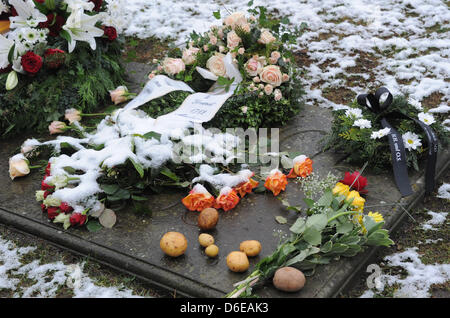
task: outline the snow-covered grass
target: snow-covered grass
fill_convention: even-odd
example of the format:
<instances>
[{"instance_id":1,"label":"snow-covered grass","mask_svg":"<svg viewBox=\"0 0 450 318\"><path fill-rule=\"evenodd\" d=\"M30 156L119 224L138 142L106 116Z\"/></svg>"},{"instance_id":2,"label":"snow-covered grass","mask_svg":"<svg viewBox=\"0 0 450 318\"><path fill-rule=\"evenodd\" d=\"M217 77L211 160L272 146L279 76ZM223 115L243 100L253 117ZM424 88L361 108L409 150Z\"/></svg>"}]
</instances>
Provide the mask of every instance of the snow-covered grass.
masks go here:
<instances>
[{"instance_id":1,"label":"snow-covered grass","mask_svg":"<svg viewBox=\"0 0 450 318\"><path fill-rule=\"evenodd\" d=\"M19 247L11 241L0 237L0 293L5 290L14 297L55 297L59 295L61 289L70 289L73 298L86 298L90 297L103 298L122 298L139 297L134 295L132 290L120 286L108 287L100 286L83 271L84 263L78 263L66 265L61 261L46 263L41 263L40 259L33 259L28 262L24 259L38 248L34 246Z\"/></svg>"},{"instance_id":2,"label":"snow-covered grass","mask_svg":"<svg viewBox=\"0 0 450 318\"><path fill-rule=\"evenodd\" d=\"M273 1L265 0L255 0L253 5L266 7L273 15L288 16L293 24L299 25L303 22L308 23L308 30L298 40L297 50L302 53L303 58L298 60L307 71L306 84L309 101L324 107L339 108L358 94L366 91L372 87L387 86L394 94L399 93L408 94L418 101L430 99L435 112L449 112L450 84L447 80L450 76L450 47L449 34L450 9L444 0L409 0L405 1L391 0L304 0L300 1L286 0ZM142 38L153 36L174 39L177 44L183 44L191 31L204 32L213 24L221 23L211 13L220 9L222 16L232 11L246 11L248 1L229 0L217 1L197 0L186 2L171 0L158 1L130 0L123 11L124 18L131 22L126 29L126 35Z\"/></svg>"}]
</instances>

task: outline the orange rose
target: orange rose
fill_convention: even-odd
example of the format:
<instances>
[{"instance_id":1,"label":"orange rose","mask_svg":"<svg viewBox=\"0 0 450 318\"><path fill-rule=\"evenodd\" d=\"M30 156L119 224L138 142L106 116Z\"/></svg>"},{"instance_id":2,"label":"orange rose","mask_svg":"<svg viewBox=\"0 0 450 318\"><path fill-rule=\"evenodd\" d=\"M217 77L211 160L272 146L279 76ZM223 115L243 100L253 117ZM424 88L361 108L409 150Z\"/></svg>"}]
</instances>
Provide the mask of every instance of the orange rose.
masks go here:
<instances>
[{"instance_id":1,"label":"orange rose","mask_svg":"<svg viewBox=\"0 0 450 318\"><path fill-rule=\"evenodd\" d=\"M294 178L299 177L304 178L308 176L312 173L313 169L312 165L313 161L307 157L303 155L300 155L293 159L294 165L294 166L289 173L287 177L290 178Z\"/></svg>"},{"instance_id":2,"label":"orange rose","mask_svg":"<svg viewBox=\"0 0 450 318\"><path fill-rule=\"evenodd\" d=\"M216 209L221 208L225 211L228 211L232 209L238 204L240 199L239 198L236 191L233 189L229 187L225 187L220 191L220 195L217 198L214 206Z\"/></svg>"},{"instance_id":3,"label":"orange rose","mask_svg":"<svg viewBox=\"0 0 450 318\"><path fill-rule=\"evenodd\" d=\"M270 173L268 177L267 177L264 185L268 190L272 191L275 196L277 196L281 191L282 190L284 191L288 182L287 181L287 177L282 172L277 169L273 169Z\"/></svg>"},{"instance_id":4,"label":"orange rose","mask_svg":"<svg viewBox=\"0 0 450 318\"><path fill-rule=\"evenodd\" d=\"M247 193L251 193L253 189L257 187L259 183L259 182L256 181L250 178L247 182L244 182L235 187L235 189L240 195L242 199Z\"/></svg>"},{"instance_id":5,"label":"orange rose","mask_svg":"<svg viewBox=\"0 0 450 318\"><path fill-rule=\"evenodd\" d=\"M200 212L206 208L212 207L214 205L215 199L201 184L197 184L190 192L186 197L182 199L182 203L191 211L198 211Z\"/></svg>"}]
</instances>

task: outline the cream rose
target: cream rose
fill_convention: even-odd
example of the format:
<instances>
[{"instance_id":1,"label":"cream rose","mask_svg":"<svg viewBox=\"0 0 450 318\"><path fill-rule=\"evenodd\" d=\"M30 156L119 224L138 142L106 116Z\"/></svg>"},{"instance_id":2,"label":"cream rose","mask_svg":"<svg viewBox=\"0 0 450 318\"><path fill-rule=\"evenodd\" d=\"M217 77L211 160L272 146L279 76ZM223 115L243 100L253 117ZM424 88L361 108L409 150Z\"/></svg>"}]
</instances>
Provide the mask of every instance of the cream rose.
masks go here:
<instances>
[{"instance_id":1,"label":"cream rose","mask_svg":"<svg viewBox=\"0 0 450 318\"><path fill-rule=\"evenodd\" d=\"M164 72L170 75L175 75L185 70L185 65L182 59L178 58L165 58L162 64Z\"/></svg>"},{"instance_id":2,"label":"cream rose","mask_svg":"<svg viewBox=\"0 0 450 318\"><path fill-rule=\"evenodd\" d=\"M211 72L217 76L225 76L226 74L226 70L224 62L225 55L220 53L216 53L215 55L211 56L208 60L206 64L206 66Z\"/></svg>"},{"instance_id":3,"label":"cream rose","mask_svg":"<svg viewBox=\"0 0 450 318\"><path fill-rule=\"evenodd\" d=\"M238 46L241 41L241 39L234 30L232 31L230 31L227 35L227 47L231 49L233 49Z\"/></svg>"},{"instance_id":4,"label":"cream rose","mask_svg":"<svg viewBox=\"0 0 450 318\"><path fill-rule=\"evenodd\" d=\"M184 49L182 55L182 59L185 64L186 65L190 65L194 63L196 59L196 57L197 53L201 50L199 48L191 47L187 49Z\"/></svg>"},{"instance_id":5,"label":"cream rose","mask_svg":"<svg viewBox=\"0 0 450 318\"><path fill-rule=\"evenodd\" d=\"M267 84L264 88L264 93L265 91L266 95L270 95L273 91L273 86L271 84Z\"/></svg>"},{"instance_id":6,"label":"cream rose","mask_svg":"<svg viewBox=\"0 0 450 318\"><path fill-rule=\"evenodd\" d=\"M275 89L274 92L274 100L277 101L278 101L282 99L282 95L281 90L277 89Z\"/></svg>"},{"instance_id":7,"label":"cream rose","mask_svg":"<svg viewBox=\"0 0 450 318\"><path fill-rule=\"evenodd\" d=\"M253 56L253 57L249 59L245 65L245 69L248 74L252 77L253 77L259 74L262 70L264 66L262 59L258 58L257 56Z\"/></svg>"},{"instance_id":8,"label":"cream rose","mask_svg":"<svg viewBox=\"0 0 450 318\"><path fill-rule=\"evenodd\" d=\"M65 110L65 119L69 121L69 123L73 123L73 122L77 121L77 122L81 120L81 113L80 111L73 108L72 108Z\"/></svg>"},{"instance_id":9,"label":"cream rose","mask_svg":"<svg viewBox=\"0 0 450 318\"><path fill-rule=\"evenodd\" d=\"M111 99L111 100L115 105L119 104L128 100L128 98L126 94L128 93L128 91L127 87L123 86L120 86L115 89L110 91L109 91Z\"/></svg>"},{"instance_id":10,"label":"cream rose","mask_svg":"<svg viewBox=\"0 0 450 318\"><path fill-rule=\"evenodd\" d=\"M227 26L229 26L234 30L236 26L241 26L247 24L247 20L244 12L236 12L226 17L223 21L223 23Z\"/></svg>"},{"instance_id":11,"label":"cream rose","mask_svg":"<svg viewBox=\"0 0 450 318\"><path fill-rule=\"evenodd\" d=\"M10 177L12 180L17 177L24 176L30 173L30 168L29 170L28 162L22 154L19 154L14 156L9 159L9 171Z\"/></svg>"},{"instance_id":12,"label":"cream rose","mask_svg":"<svg viewBox=\"0 0 450 318\"><path fill-rule=\"evenodd\" d=\"M268 44L273 42L277 40L276 39L269 30L263 28L259 39L258 40L259 43L264 44Z\"/></svg>"},{"instance_id":13,"label":"cream rose","mask_svg":"<svg viewBox=\"0 0 450 318\"><path fill-rule=\"evenodd\" d=\"M275 65L269 65L265 67L264 67L260 74L260 77L263 82L270 84L275 87L280 86L282 82L282 75L281 71L279 67Z\"/></svg>"}]
</instances>

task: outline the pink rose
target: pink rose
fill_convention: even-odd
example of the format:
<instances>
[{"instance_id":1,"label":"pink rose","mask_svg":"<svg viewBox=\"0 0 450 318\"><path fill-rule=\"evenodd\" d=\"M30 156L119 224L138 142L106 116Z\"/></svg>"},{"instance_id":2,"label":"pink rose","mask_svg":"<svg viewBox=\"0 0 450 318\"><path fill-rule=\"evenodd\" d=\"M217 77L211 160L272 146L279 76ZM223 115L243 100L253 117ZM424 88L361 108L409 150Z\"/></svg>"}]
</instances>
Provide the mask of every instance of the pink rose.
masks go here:
<instances>
[{"instance_id":1,"label":"pink rose","mask_svg":"<svg viewBox=\"0 0 450 318\"><path fill-rule=\"evenodd\" d=\"M182 59L178 58L165 58L162 64L164 72L169 75L175 75L185 70L185 64Z\"/></svg>"},{"instance_id":2,"label":"pink rose","mask_svg":"<svg viewBox=\"0 0 450 318\"><path fill-rule=\"evenodd\" d=\"M241 39L234 30L232 31L230 31L227 35L227 47L231 49L233 49L238 46L241 41Z\"/></svg>"},{"instance_id":3,"label":"pink rose","mask_svg":"<svg viewBox=\"0 0 450 318\"><path fill-rule=\"evenodd\" d=\"M284 73L282 76L282 81L285 82L289 81L290 78L289 75Z\"/></svg>"},{"instance_id":4,"label":"pink rose","mask_svg":"<svg viewBox=\"0 0 450 318\"><path fill-rule=\"evenodd\" d=\"M269 30L263 28L259 39L258 40L259 43L264 44L268 44L273 42L277 40L276 39Z\"/></svg>"},{"instance_id":5,"label":"pink rose","mask_svg":"<svg viewBox=\"0 0 450 318\"><path fill-rule=\"evenodd\" d=\"M54 134L61 133L65 131L67 127L65 123L60 121L54 121L48 126L50 134Z\"/></svg>"},{"instance_id":6,"label":"pink rose","mask_svg":"<svg viewBox=\"0 0 450 318\"><path fill-rule=\"evenodd\" d=\"M129 92L128 91L127 87L123 86L119 86L114 90L109 91L111 99L112 102L116 105L120 103L124 102L128 100L128 97L125 95Z\"/></svg>"},{"instance_id":7,"label":"pink rose","mask_svg":"<svg viewBox=\"0 0 450 318\"><path fill-rule=\"evenodd\" d=\"M260 74L260 77L263 82L273 85L275 87L280 86L282 82L282 75L281 71L279 67L275 65L269 65L265 67L264 67Z\"/></svg>"},{"instance_id":8,"label":"pink rose","mask_svg":"<svg viewBox=\"0 0 450 318\"><path fill-rule=\"evenodd\" d=\"M206 66L211 72L217 76L225 76L226 74L226 70L224 62L224 59L225 55L220 53L216 53L215 55L211 56L208 60L206 64Z\"/></svg>"},{"instance_id":9,"label":"pink rose","mask_svg":"<svg viewBox=\"0 0 450 318\"><path fill-rule=\"evenodd\" d=\"M257 75L262 71L264 64L263 64L261 59L256 56L254 56L250 59L249 59L245 65L245 69L248 74L253 77Z\"/></svg>"},{"instance_id":10,"label":"pink rose","mask_svg":"<svg viewBox=\"0 0 450 318\"><path fill-rule=\"evenodd\" d=\"M210 39L209 43L212 45L216 45L218 40L216 36L212 34L209 34L209 39Z\"/></svg>"},{"instance_id":11,"label":"pink rose","mask_svg":"<svg viewBox=\"0 0 450 318\"><path fill-rule=\"evenodd\" d=\"M281 90L277 89L275 89L274 92L274 100L277 101L278 101L282 99L282 95Z\"/></svg>"},{"instance_id":12,"label":"pink rose","mask_svg":"<svg viewBox=\"0 0 450 318\"><path fill-rule=\"evenodd\" d=\"M227 26L229 26L234 30L236 26L241 26L247 24L247 20L244 12L236 12L226 17L223 21L223 23Z\"/></svg>"},{"instance_id":13,"label":"pink rose","mask_svg":"<svg viewBox=\"0 0 450 318\"><path fill-rule=\"evenodd\" d=\"M245 49L242 47L238 49L238 54L243 55L245 53Z\"/></svg>"},{"instance_id":14,"label":"pink rose","mask_svg":"<svg viewBox=\"0 0 450 318\"><path fill-rule=\"evenodd\" d=\"M273 91L273 86L269 84L267 84L264 88L264 92L268 95L270 95Z\"/></svg>"},{"instance_id":15,"label":"pink rose","mask_svg":"<svg viewBox=\"0 0 450 318\"><path fill-rule=\"evenodd\" d=\"M196 59L196 57L197 53L201 50L199 48L191 47L189 49L185 49L182 54L182 59L185 64L186 65L190 65L194 63Z\"/></svg>"},{"instance_id":16,"label":"pink rose","mask_svg":"<svg viewBox=\"0 0 450 318\"><path fill-rule=\"evenodd\" d=\"M65 110L65 119L69 121L70 124L76 121L78 121L77 122L81 120L81 113L80 111L73 108L72 108Z\"/></svg>"}]
</instances>

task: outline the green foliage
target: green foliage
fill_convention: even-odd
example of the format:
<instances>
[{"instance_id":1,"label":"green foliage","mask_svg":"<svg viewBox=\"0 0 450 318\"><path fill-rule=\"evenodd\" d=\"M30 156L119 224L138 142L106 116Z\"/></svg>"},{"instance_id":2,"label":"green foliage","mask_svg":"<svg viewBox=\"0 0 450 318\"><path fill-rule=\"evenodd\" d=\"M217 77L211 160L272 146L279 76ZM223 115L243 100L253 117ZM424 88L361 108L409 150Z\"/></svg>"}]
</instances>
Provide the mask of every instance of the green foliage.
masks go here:
<instances>
[{"instance_id":1,"label":"green foliage","mask_svg":"<svg viewBox=\"0 0 450 318\"><path fill-rule=\"evenodd\" d=\"M56 71L43 67L35 77L19 74L19 83L16 88L10 91L6 91L5 86L7 74L0 74L0 138L5 138L26 131L33 131L42 132L46 130L50 121L61 119L67 108L75 108L85 112L90 112L94 110L109 98L108 91L123 83L123 68L120 62L121 50L121 41L107 42L104 38L97 41L97 50L92 51L87 43L79 42L73 54L68 54L64 65ZM52 46L64 48L65 42L55 42Z\"/></svg>"}]
</instances>

